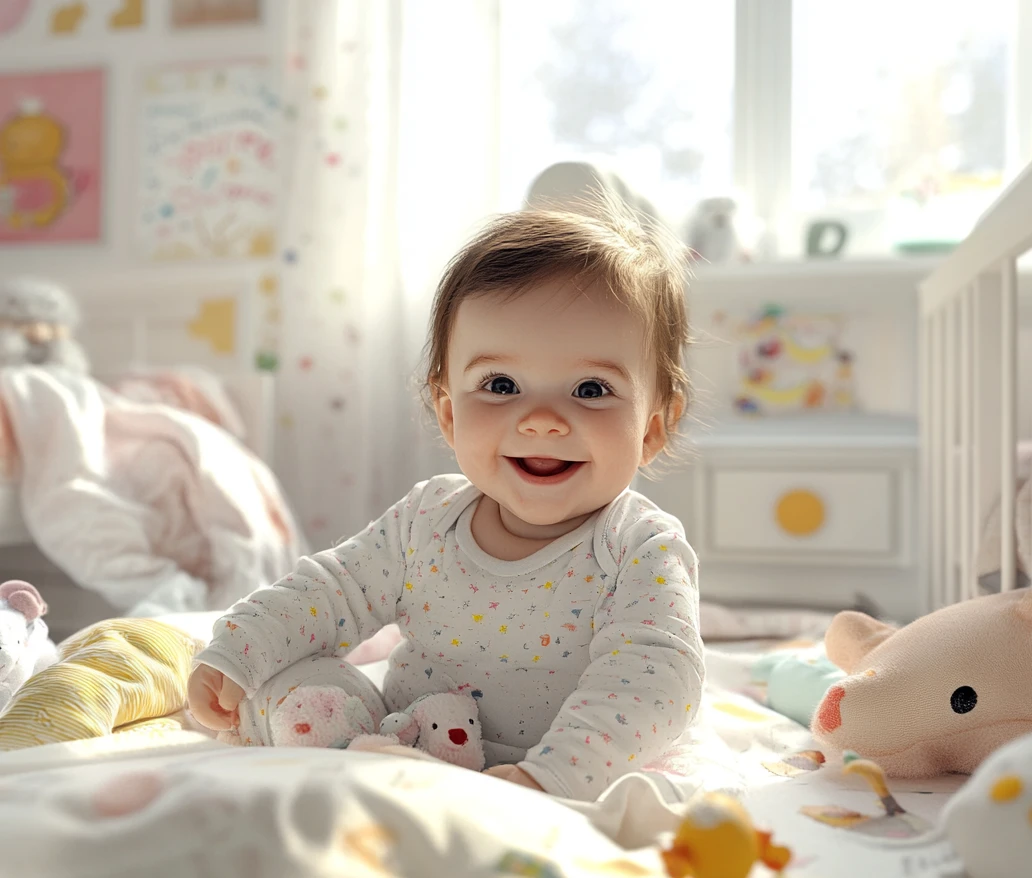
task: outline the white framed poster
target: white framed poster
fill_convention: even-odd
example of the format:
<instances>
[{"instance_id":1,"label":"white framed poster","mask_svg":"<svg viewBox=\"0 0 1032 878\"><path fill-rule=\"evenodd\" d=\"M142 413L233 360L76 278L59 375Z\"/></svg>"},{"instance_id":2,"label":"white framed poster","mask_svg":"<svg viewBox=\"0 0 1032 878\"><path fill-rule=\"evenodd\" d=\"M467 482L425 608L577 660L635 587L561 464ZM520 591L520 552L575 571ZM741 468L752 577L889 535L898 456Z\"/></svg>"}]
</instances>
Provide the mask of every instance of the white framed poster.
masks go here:
<instances>
[{"instance_id":1,"label":"white framed poster","mask_svg":"<svg viewBox=\"0 0 1032 878\"><path fill-rule=\"evenodd\" d=\"M169 67L145 73L142 86L136 253L145 261L182 261L265 258L275 252L279 186L279 101L273 89L273 69L263 62L240 61L221 64Z\"/></svg>"}]
</instances>

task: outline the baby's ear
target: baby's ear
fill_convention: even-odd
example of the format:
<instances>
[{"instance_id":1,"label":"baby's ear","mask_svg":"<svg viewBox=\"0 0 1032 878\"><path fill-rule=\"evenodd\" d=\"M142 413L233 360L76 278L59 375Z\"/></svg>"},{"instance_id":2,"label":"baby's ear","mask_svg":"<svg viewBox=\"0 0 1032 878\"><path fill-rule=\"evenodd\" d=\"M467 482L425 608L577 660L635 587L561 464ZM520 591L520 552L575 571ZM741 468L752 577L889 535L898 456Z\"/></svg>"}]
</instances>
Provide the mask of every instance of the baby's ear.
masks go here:
<instances>
[{"instance_id":1,"label":"baby's ear","mask_svg":"<svg viewBox=\"0 0 1032 878\"><path fill-rule=\"evenodd\" d=\"M842 611L834 617L825 635L825 645L828 658L837 666L848 674L854 673L860 664L871 651L891 636L897 629L864 613L853 611Z\"/></svg>"},{"instance_id":2,"label":"baby's ear","mask_svg":"<svg viewBox=\"0 0 1032 878\"><path fill-rule=\"evenodd\" d=\"M443 384L435 383L431 388L434 408L440 430L448 446L454 449L454 417L452 400Z\"/></svg>"}]
</instances>

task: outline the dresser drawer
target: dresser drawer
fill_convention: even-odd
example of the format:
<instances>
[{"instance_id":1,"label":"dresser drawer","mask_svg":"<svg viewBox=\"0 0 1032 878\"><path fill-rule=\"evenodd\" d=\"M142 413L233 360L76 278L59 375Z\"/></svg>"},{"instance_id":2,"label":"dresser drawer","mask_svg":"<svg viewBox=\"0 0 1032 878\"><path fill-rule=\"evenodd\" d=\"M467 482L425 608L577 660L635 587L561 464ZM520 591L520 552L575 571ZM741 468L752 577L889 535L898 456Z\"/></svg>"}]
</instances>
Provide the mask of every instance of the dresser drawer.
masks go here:
<instances>
[{"instance_id":1,"label":"dresser drawer","mask_svg":"<svg viewBox=\"0 0 1032 878\"><path fill-rule=\"evenodd\" d=\"M822 560L882 563L901 553L900 503L901 499L900 473L894 468L831 468L825 469L728 467L714 466L707 473L708 543L714 554L744 560L758 560L757 556L765 556L768 560L792 562Z\"/></svg>"}]
</instances>

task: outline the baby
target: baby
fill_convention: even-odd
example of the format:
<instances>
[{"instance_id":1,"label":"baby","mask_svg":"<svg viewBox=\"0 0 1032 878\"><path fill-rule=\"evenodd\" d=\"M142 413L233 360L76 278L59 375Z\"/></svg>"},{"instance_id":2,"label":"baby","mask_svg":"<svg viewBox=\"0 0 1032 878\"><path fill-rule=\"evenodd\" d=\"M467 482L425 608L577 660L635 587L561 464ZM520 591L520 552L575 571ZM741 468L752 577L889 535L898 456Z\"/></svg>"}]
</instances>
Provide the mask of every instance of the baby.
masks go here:
<instances>
[{"instance_id":1,"label":"baby","mask_svg":"<svg viewBox=\"0 0 1032 878\"><path fill-rule=\"evenodd\" d=\"M679 521L630 488L633 477L667 448L687 403L685 260L679 249L610 204L589 214L533 209L499 216L452 260L438 287L432 312L425 391L463 475L442 475L420 483L363 532L298 563L294 572L238 603L220 620L189 681L189 705L196 719L215 730L235 728L248 743L270 743L268 714L291 688L302 684L336 685L370 705L373 716L403 710L422 694L462 689L477 697L489 774L562 797L592 801L616 779L658 757L683 733L698 711L704 672L698 621L697 560ZM391 623L398 623L404 639L390 655L383 694L341 657Z\"/></svg>"}]
</instances>

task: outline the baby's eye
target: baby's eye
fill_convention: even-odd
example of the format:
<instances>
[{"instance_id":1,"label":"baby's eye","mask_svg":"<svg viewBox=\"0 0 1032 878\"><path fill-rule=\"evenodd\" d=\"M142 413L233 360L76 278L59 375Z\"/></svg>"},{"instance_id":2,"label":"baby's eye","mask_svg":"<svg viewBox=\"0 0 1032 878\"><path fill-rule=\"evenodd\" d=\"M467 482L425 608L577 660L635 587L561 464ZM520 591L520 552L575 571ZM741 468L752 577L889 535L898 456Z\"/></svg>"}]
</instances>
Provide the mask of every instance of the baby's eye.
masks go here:
<instances>
[{"instance_id":1,"label":"baby's eye","mask_svg":"<svg viewBox=\"0 0 1032 878\"><path fill-rule=\"evenodd\" d=\"M492 394L507 395L518 394L519 390L516 386L514 381L506 376L499 375L491 378L484 383L483 388Z\"/></svg>"},{"instance_id":2,"label":"baby's eye","mask_svg":"<svg viewBox=\"0 0 1032 878\"><path fill-rule=\"evenodd\" d=\"M577 387L574 394L577 398L586 399L595 399L600 398L612 392L610 387L604 381L594 379L581 382Z\"/></svg>"}]
</instances>

